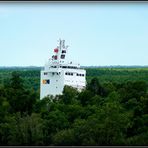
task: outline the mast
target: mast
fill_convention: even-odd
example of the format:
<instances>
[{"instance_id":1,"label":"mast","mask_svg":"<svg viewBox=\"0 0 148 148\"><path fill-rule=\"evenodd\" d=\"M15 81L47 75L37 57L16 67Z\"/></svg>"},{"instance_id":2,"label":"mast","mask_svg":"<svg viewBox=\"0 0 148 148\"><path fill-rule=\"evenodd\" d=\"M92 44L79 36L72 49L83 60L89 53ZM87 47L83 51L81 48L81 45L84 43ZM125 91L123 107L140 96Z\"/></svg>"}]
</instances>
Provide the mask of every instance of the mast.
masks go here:
<instances>
[{"instance_id":1,"label":"mast","mask_svg":"<svg viewBox=\"0 0 148 148\"><path fill-rule=\"evenodd\" d=\"M69 46L67 44L65 47L65 40L61 40L60 37L58 41L57 39L58 44L57 42L57 46L54 50L54 55L52 57L52 64L56 65L63 64L64 64L66 59L64 58L66 58L67 50Z\"/></svg>"}]
</instances>

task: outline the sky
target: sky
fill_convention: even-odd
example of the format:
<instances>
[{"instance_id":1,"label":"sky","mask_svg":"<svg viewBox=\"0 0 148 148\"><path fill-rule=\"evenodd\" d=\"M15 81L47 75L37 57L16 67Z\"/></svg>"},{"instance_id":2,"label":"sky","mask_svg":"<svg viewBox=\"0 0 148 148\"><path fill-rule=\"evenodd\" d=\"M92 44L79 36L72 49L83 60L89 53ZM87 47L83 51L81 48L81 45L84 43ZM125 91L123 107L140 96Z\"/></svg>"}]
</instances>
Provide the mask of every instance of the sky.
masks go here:
<instances>
[{"instance_id":1,"label":"sky","mask_svg":"<svg viewBox=\"0 0 148 148\"><path fill-rule=\"evenodd\" d=\"M122 65L148 65L148 3L144 2L72 2L25 2L0 2L0 66L43 66L52 55L53 54L53 50L57 45L57 40L60 38L65 40L66 45L69 45L68 52L68 58L79 63L83 66L99 66Z\"/></svg>"}]
</instances>

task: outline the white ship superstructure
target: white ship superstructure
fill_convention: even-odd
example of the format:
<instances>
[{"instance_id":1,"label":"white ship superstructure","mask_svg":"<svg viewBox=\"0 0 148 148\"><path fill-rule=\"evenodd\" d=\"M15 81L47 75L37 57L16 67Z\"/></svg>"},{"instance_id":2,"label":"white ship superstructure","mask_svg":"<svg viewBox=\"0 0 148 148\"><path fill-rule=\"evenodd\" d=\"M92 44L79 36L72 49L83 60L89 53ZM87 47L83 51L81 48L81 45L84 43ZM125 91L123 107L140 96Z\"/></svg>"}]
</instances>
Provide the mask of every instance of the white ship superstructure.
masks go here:
<instances>
[{"instance_id":1,"label":"white ship superstructure","mask_svg":"<svg viewBox=\"0 0 148 148\"><path fill-rule=\"evenodd\" d=\"M68 62L66 59L66 57L68 46L65 46L65 40L61 40L61 38L58 42L58 44L57 48L54 49L54 54L51 59L49 59L47 63L45 65L44 70L41 70L40 87L40 99L42 99L47 96L49 95L53 95L53 96L57 95L62 94L64 86L66 85L71 86L78 89L80 91L85 88L86 84L86 72L85 70L80 68L80 65L72 62Z\"/></svg>"}]
</instances>

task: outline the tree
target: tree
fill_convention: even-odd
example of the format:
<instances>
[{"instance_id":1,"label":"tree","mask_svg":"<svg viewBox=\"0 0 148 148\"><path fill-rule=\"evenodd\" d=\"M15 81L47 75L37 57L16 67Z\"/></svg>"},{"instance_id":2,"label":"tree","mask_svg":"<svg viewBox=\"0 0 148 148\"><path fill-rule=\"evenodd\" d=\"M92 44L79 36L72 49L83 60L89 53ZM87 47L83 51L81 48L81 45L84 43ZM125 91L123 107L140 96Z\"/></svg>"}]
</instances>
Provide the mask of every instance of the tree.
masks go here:
<instances>
[{"instance_id":1,"label":"tree","mask_svg":"<svg viewBox=\"0 0 148 148\"><path fill-rule=\"evenodd\" d=\"M72 102L75 98L78 93L77 89L74 88L70 86L65 85L63 91L63 95L61 97L62 101L66 104L68 104L72 103Z\"/></svg>"},{"instance_id":2,"label":"tree","mask_svg":"<svg viewBox=\"0 0 148 148\"><path fill-rule=\"evenodd\" d=\"M6 89L2 86L0 86L0 121L2 122L4 119L4 115L5 117L8 113L10 108L10 105L6 97Z\"/></svg>"},{"instance_id":3,"label":"tree","mask_svg":"<svg viewBox=\"0 0 148 148\"><path fill-rule=\"evenodd\" d=\"M81 104L84 106L88 104L93 96L93 93L89 90L83 90L78 96L78 100L80 100Z\"/></svg>"},{"instance_id":4,"label":"tree","mask_svg":"<svg viewBox=\"0 0 148 148\"><path fill-rule=\"evenodd\" d=\"M36 100L36 93L34 91L30 90L26 90L24 87L22 78L21 78L19 73L15 72L14 73L13 71L12 76L10 80L10 87L7 86L7 96L6 96L9 102L11 107L10 111L14 113L19 112L21 112L22 115L25 111L26 112L30 115L32 113L34 104L35 104Z\"/></svg>"},{"instance_id":5,"label":"tree","mask_svg":"<svg viewBox=\"0 0 148 148\"><path fill-rule=\"evenodd\" d=\"M94 77L91 81L87 86L88 87L86 88L95 94L102 96L106 96L107 92L106 91L101 85L97 77Z\"/></svg>"},{"instance_id":6,"label":"tree","mask_svg":"<svg viewBox=\"0 0 148 148\"><path fill-rule=\"evenodd\" d=\"M20 76L19 72L15 71L13 73L12 71L12 76L10 80L10 87L14 89L24 90L22 89L24 89L23 85L23 81L21 77Z\"/></svg>"},{"instance_id":7,"label":"tree","mask_svg":"<svg viewBox=\"0 0 148 148\"><path fill-rule=\"evenodd\" d=\"M13 128L10 130L9 137L8 145L43 145L43 121L40 116L39 114L34 114L36 113L31 114L31 116L28 115L23 117L18 113L16 114L15 115L15 126L13 123Z\"/></svg>"},{"instance_id":8,"label":"tree","mask_svg":"<svg viewBox=\"0 0 148 148\"><path fill-rule=\"evenodd\" d=\"M88 117L85 129L84 131L86 131L85 135L86 137L90 137L90 143L92 138L94 141L94 145L119 145L124 144L125 140L126 132L129 125L129 115L126 113L124 113L124 110L118 103L114 102L107 102L94 114L89 117Z\"/></svg>"},{"instance_id":9,"label":"tree","mask_svg":"<svg viewBox=\"0 0 148 148\"><path fill-rule=\"evenodd\" d=\"M69 127L69 123L65 114L65 113L62 112L57 109L54 111L52 111L45 115L44 116L43 132L44 132L44 144L47 145L51 144L51 143L52 139L51 141L53 135L59 131L63 129L65 129Z\"/></svg>"},{"instance_id":10,"label":"tree","mask_svg":"<svg viewBox=\"0 0 148 148\"><path fill-rule=\"evenodd\" d=\"M65 129L61 130L54 135L53 134L52 141L53 145L64 146L62 145L66 146L67 145L68 146L75 145L75 144L77 140L77 139L74 134L74 130L72 129Z\"/></svg>"}]
</instances>

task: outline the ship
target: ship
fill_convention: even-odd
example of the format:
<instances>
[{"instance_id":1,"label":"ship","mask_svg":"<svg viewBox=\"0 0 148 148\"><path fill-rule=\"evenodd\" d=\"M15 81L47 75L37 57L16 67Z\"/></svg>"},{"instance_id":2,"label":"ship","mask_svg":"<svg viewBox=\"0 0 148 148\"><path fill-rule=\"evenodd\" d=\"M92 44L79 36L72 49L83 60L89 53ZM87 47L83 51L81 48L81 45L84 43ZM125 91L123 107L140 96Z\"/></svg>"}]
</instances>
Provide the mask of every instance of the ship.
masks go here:
<instances>
[{"instance_id":1,"label":"ship","mask_svg":"<svg viewBox=\"0 0 148 148\"><path fill-rule=\"evenodd\" d=\"M79 91L81 91L85 89L86 85L86 70L81 68L79 63L76 63L70 60L69 62L67 59L67 51L69 51L68 46L65 46L65 40L63 40L59 39L58 42L57 47L53 49L53 55L49 58L47 64L46 62L44 68L40 73L40 99L43 99L44 97L51 96L61 95L63 94L63 90L65 85L70 86L77 89Z\"/></svg>"}]
</instances>

